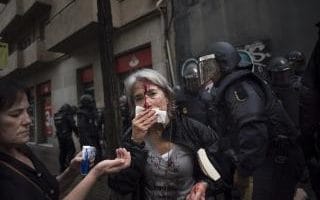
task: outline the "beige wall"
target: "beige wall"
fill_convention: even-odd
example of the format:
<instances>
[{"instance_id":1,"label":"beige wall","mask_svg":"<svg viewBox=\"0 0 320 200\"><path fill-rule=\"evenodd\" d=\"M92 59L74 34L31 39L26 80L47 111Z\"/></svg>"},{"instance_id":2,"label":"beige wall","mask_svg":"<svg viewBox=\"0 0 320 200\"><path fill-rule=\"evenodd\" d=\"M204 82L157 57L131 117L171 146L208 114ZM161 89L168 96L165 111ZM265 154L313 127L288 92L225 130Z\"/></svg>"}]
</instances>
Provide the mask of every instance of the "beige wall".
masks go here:
<instances>
[{"instance_id":1,"label":"beige wall","mask_svg":"<svg viewBox=\"0 0 320 200\"><path fill-rule=\"evenodd\" d=\"M52 112L55 113L64 103L68 103L72 105L77 105L77 76L77 69L92 64L95 72L97 68L97 62L99 61L96 47L92 45L91 46L82 47L82 51L75 52L75 55L65 57L58 62L54 63L50 65L44 65L35 70L29 78L25 76L25 81L27 85L31 86L35 86L43 82L50 80L51 82L51 92ZM57 148L59 148L55 137L49 137L47 142ZM94 75L96 77L96 71ZM95 85L96 88L96 82Z\"/></svg>"},{"instance_id":2,"label":"beige wall","mask_svg":"<svg viewBox=\"0 0 320 200\"><path fill-rule=\"evenodd\" d=\"M23 7L23 11L24 13L28 11L32 6L33 4L37 2L49 5L51 4L52 0L22 0L22 2L20 2L24 5L22 5Z\"/></svg>"},{"instance_id":3,"label":"beige wall","mask_svg":"<svg viewBox=\"0 0 320 200\"><path fill-rule=\"evenodd\" d=\"M51 0L51 11L50 16L53 17L53 16L57 16L59 12L60 12L70 4L74 3L77 0Z\"/></svg>"},{"instance_id":4,"label":"beige wall","mask_svg":"<svg viewBox=\"0 0 320 200\"><path fill-rule=\"evenodd\" d=\"M68 58L61 61L58 64L51 66L52 70L50 71L52 84L52 101L55 109L59 108L62 104L67 102L74 105L77 103L76 73L77 69L85 66L92 65L94 70L94 85L97 107L103 107L104 102L103 95L102 75L101 73L100 62L99 49L94 40L92 43L75 50ZM114 41L114 50L115 54L121 53L150 42L151 43L153 68L165 75L167 74L164 48L162 48L163 42L163 37L159 34L161 30L159 17L154 17L154 18L139 24L117 35ZM43 75L39 77L43 79Z\"/></svg>"},{"instance_id":5,"label":"beige wall","mask_svg":"<svg viewBox=\"0 0 320 200\"><path fill-rule=\"evenodd\" d=\"M156 0L138 0L140 1L134 0L127 0L123 1L115 0L111 0L112 13L113 17L113 23L114 27L120 27L125 25L132 21L133 21L155 10L156 10Z\"/></svg>"},{"instance_id":6,"label":"beige wall","mask_svg":"<svg viewBox=\"0 0 320 200\"><path fill-rule=\"evenodd\" d=\"M56 1L52 1L52 6L49 23L46 27L46 41L47 49L49 49L56 45L60 42L69 37L89 24L93 22L97 22L97 2L94 0L76 0L78 1L70 0L69 1L63 0L58 0ZM137 0L124 0L126 1L111 0L111 6L113 18L113 23L114 27L119 28L148 14L156 10L156 1L150 0L139 0L139 4L137 7Z\"/></svg>"},{"instance_id":7,"label":"beige wall","mask_svg":"<svg viewBox=\"0 0 320 200\"><path fill-rule=\"evenodd\" d=\"M0 14L0 32L4 31L3 30L17 15L20 16L23 14L23 8L21 2L17 0L10 0L3 9L1 13Z\"/></svg>"},{"instance_id":8,"label":"beige wall","mask_svg":"<svg viewBox=\"0 0 320 200\"><path fill-rule=\"evenodd\" d=\"M160 15L135 25L130 28L123 31L115 38L114 45L114 51L115 55L129 50L142 45L149 43L151 44L153 68L160 71L162 74L166 75L167 73L166 68L166 64L164 46L164 38L162 34L161 25Z\"/></svg>"},{"instance_id":9,"label":"beige wall","mask_svg":"<svg viewBox=\"0 0 320 200\"><path fill-rule=\"evenodd\" d=\"M92 22L96 22L97 18L96 1L86 0L78 0L76 1L72 1L71 5L62 4L66 2L64 1L62 2L58 1L59 4L53 4L53 11L51 12L51 16L49 22L46 27L45 30L46 45L47 49L51 48L55 45L67 38ZM56 10L59 8L61 10Z\"/></svg>"}]
</instances>

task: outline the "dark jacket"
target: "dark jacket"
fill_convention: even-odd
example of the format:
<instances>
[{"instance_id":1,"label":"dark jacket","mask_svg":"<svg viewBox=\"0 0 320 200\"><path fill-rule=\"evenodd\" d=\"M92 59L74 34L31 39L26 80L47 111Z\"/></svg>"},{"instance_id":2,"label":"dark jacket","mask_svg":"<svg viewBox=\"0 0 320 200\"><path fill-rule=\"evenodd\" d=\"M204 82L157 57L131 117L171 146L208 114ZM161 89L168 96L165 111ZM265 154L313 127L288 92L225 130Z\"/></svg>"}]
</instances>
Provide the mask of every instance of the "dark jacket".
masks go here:
<instances>
[{"instance_id":1,"label":"dark jacket","mask_svg":"<svg viewBox=\"0 0 320 200\"><path fill-rule=\"evenodd\" d=\"M308 63L308 65L303 75L302 80L302 90L300 96L300 122L302 135L301 138L302 142L302 146L307 159L311 159L312 157L316 157L320 160L320 123L320 113L319 115L320 107L320 21L317 25L319 28L319 37Z\"/></svg>"},{"instance_id":2,"label":"dark jacket","mask_svg":"<svg viewBox=\"0 0 320 200\"><path fill-rule=\"evenodd\" d=\"M189 118L183 117L179 117L175 119L172 119L170 123L163 132L162 137L167 140L179 145L183 146L189 149L193 152L195 160L194 166L194 176L196 181L203 180L207 181L209 183L208 194L213 192L217 194L217 190L222 190L227 183L223 181L214 182L204 175L201 171L196 158L196 153L199 148L204 148L206 151L210 160L220 173L222 175L223 179L228 176L227 168L221 164L223 158L220 154L218 147L218 139L217 135L213 130L198 122ZM109 177L109 186L114 190L122 194L134 193L133 199L143 199L143 195L138 195L139 192L143 192L143 178L144 170L147 158L147 152L144 148L144 144L136 144L131 139L131 127L125 135L121 145L131 152L132 160L131 167L122 171L118 174Z\"/></svg>"},{"instance_id":3,"label":"dark jacket","mask_svg":"<svg viewBox=\"0 0 320 200\"><path fill-rule=\"evenodd\" d=\"M179 113L179 114L184 115L191 118L196 120L206 125L209 125L208 112L207 114L209 100L208 100L207 96L211 97L210 96L209 92L202 90L198 91L200 93L192 94L185 89L186 88L182 88L178 90L175 90L176 102L177 109Z\"/></svg>"},{"instance_id":4,"label":"dark jacket","mask_svg":"<svg viewBox=\"0 0 320 200\"><path fill-rule=\"evenodd\" d=\"M59 188L58 183L56 179L31 151L27 146L23 146L21 150L32 162L35 168L35 169L30 168L29 166L14 158L4 153L0 153L0 195L1 199L6 200L47 200L59 200Z\"/></svg>"},{"instance_id":5,"label":"dark jacket","mask_svg":"<svg viewBox=\"0 0 320 200\"><path fill-rule=\"evenodd\" d=\"M64 111L58 111L54 116L54 122L56 129L56 133L59 140L72 140L72 132L74 132L78 137L78 130L72 113L62 112Z\"/></svg>"},{"instance_id":6,"label":"dark jacket","mask_svg":"<svg viewBox=\"0 0 320 200\"><path fill-rule=\"evenodd\" d=\"M253 171L262 164L269 152L272 139L279 135L283 135L295 139L298 133L293 123L279 101L274 95L272 91L264 81L249 71L245 70L239 70L225 76L212 91L213 99L212 107L210 108L212 123L212 127L221 135L221 148L230 156L237 168L240 175L247 176L252 175Z\"/></svg>"},{"instance_id":7,"label":"dark jacket","mask_svg":"<svg viewBox=\"0 0 320 200\"><path fill-rule=\"evenodd\" d=\"M318 36L318 40L312 52L311 56L309 60L308 65L303 75L302 80L302 84L309 88L314 89L316 89L319 93L320 91L320 47L320 21L317 25L319 29Z\"/></svg>"},{"instance_id":8,"label":"dark jacket","mask_svg":"<svg viewBox=\"0 0 320 200\"><path fill-rule=\"evenodd\" d=\"M88 145L95 146L95 147L99 146L99 141L98 122L98 113L96 109L86 108L80 108L77 113L77 122L78 126L79 134L80 145Z\"/></svg>"},{"instance_id":9,"label":"dark jacket","mask_svg":"<svg viewBox=\"0 0 320 200\"><path fill-rule=\"evenodd\" d=\"M320 169L320 113L319 115L320 107L320 21L317 25L319 29L318 36L318 40L314 48L311 56L309 60L308 65L303 75L302 80L302 90L300 98L301 105L300 109L300 119L301 133L300 141L307 161L310 174L311 182L313 188L319 200L320 196L320 183L319 179Z\"/></svg>"}]
</instances>

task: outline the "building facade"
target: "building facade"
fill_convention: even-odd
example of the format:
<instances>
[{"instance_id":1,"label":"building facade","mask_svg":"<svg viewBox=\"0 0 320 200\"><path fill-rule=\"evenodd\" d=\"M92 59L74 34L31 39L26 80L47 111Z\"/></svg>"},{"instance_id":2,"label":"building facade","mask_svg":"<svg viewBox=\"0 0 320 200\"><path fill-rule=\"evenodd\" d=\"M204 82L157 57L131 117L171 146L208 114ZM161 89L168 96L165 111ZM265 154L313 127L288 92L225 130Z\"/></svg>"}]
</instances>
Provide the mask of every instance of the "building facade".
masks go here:
<instances>
[{"instance_id":1,"label":"building facade","mask_svg":"<svg viewBox=\"0 0 320 200\"><path fill-rule=\"evenodd\" d=\"M50 168L54 170L58 169L58 158L57 153L58 145L53 124L53 115L65 102L76 106L81 95L85 93L92 94L95 98L98 109L104 107L104 99L99 50L97 11L97 1L87 0L0 0L0 30L1 42L8 43L9 49L8 65L0 73L0 77L12 77L20 80L26 84L32 92L31 107L33 121L31 143L35 148L39 145L45 154L55 155L56 160L50 163ZM115 69L121 81L132 71L138 68L146 67L156 69L166 76L170 75L167 66L167 52L165 46L163 16L158 7L155 0L139 0L139 7L134 0L111 0L114 32L114 43Z\"/></svg>"},{"instance_id":2,"label":"building facade","mask_svg":"<svg viewBox=\"0 0 320 200\"><path fill-rule=\"evenodd\" d=\"M248 51L254 55L255 62L264 67L271 56L285 55L289 50L295 49L303 51L308 59L316 39L317 33L314 24L320 20L320 0L311 0L307 2L295 0L273 1L262 0L258 1L250 0L237 1L209 0L110 0L113 18L115 67L118 77L122 80L132 71L138 68L145 67L156 69L166 76L174 84L178 84L180 67L185 60L191 57L198 56L205 48L209 44L216 41L229 41L241 49ZM40 146L45 155L53 155L57 158L58 145L52 120L53 114L65 103L77 106L80 95L87 93L94 94L98 109L104 107L104 99L99 50L97 10L97 0L0 0L0 42L7 43L9 55L7 65L4 69L0 70L0 78L8 76L22 80L32 91L31 106L33 120L31 144L36 147ZM58 159L48 165L54 169L58 169Z\"/></svg>"}]
</instances>

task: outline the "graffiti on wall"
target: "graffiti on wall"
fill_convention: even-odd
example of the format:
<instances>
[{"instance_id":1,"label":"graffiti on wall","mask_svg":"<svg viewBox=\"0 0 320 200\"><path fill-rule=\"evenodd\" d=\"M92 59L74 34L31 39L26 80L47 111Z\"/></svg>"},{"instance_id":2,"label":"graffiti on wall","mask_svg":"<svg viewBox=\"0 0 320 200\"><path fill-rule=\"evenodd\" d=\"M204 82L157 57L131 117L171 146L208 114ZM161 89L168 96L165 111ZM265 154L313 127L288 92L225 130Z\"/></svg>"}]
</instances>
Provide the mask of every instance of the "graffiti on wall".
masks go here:
<instances>
[{"instance_id":1,"label":"graffiti on wall","mask_svg":"<svg viewBox=\"0 0 320 200\"><path fill-rule=\"evenodd\" d=\"M271 55L269 47L269 41L267 40L259 40L261 41L256 41L251 43L238 46L237 45L237 50L239 50L247 52L250 56L253 62L253 66L252 71L256 73L266 80L267 76L266 68L271 58Z\"/></svg>"},{"instance_id":2,"label":"graffiti on wall","mask_svg":"<svg viewBox=\"0 0 320 200\"><path fill-rule=\"evenodd\" d=\"M270 49L269 48L269 42L266 40L262 40L264 41L257 41L250 44L247 44L240 46L237 47L238 50L242 50L247 52L251 55L255 66L259 66L266 67L271 57Z\"/></svg>"}]
</instances>

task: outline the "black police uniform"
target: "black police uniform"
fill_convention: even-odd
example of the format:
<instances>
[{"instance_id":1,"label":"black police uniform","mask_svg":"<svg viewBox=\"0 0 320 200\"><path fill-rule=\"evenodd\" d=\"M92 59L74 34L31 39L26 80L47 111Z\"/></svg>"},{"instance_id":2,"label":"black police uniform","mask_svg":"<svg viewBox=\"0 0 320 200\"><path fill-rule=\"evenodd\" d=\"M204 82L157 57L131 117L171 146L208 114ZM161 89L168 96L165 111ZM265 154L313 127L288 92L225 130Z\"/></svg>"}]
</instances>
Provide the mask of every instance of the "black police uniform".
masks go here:
<instances>
[{"instance_id":1,"label":"black police uniform","mask_svg":"<svg viewBox=\"0 0 320 200\"><path fill-rule=\"evenodd\" d=\"M301 56L298 57L291 54L298 54L295 50L287 56L291 59L289 60L283 57L276 57L271 60L268 66L271 76L270 85L271 83L272 88L276 95L282 102L285 109L289 115L296 125L299 130L300 127L300 109L299 107L300 103L300 99L299 97L302 90L301 78L302 60Z\"/></svg>"},{"instance_id":2,"label":"black police uniform","mask_svg":"<svg viewBox=\"0 0 320 200\"><path fill-rule=\"evenodd\" d=\"M280 200L293 199L295 188L303 169L303 157L299 148L295 143L298 133L293 123L266 83L251 72L247 70L239 70L225 75L216 85L212 90L213 102L210 109L215 117L210 119L213 127L222 137L221 143L221 147L225 152L233 161L238 172L242 176L253 176L254 184L253 199L262 200L267 199Z\"/></svg>"},{"instance_id":3,"label":"black police uniform","mask_svg":"<svg viewBox=\"0 0 320 200\"><path fill-rule=\"evenodd\" d=\"M124 133L131 125L131 119L129 107L128 100L126 96L124 95L119 98L119 104L120 112L122 127L122 133Z\"/></svg>"},{"instance_id":4,"label":"black police uniform","mask_svg":"<svg viewBox=\"0 0 320 200\"><path fill-rule=\"evenodd\" d=\"M208 110L209 105L211 98L211 96L209 92L202 90L198 92L200 93L193 94L189 92L184 88L177 87L175 87L180 89L175 89L176 102L176 106L178 111L180 115L183 115L189 117L198 121L208 126L209 125Z\"/></svg>"},{"instance_id":5,"label":"black police uniform","mask_svg":"<svg viewBox=\"0 0 320 200\"><path fill-rule=\"evenodd\" d=\"M96 109L92 107L81 106L78 111L77 114L77 121L79 133L79 141L81 146L90 145L90 146L94 146L96 149L96 159L94 160L98 161L100 160L102 155L101 156L100 136L98 113Z\"/></svg>"},{"instance_id":6,"label":"black police uniform","mask_svg":"<svg viewBox=\"0 0 320 200\"><path fill-rule=\"evenodd\" d=\"M56 129L56 134L58 139L60 151L59 157L60 167L60 171L63 171L68 167L71 160L74 156L75 152L75 145L72 136L72 132L73 132L77 135L78 135L78 131L73 117L73 113L70 111L65 111L61 110L55 114L54 117L54 121Z\"/></svg>"},{"instance_id":7,"label":"black police uniform","mask_svg":"<svg viewBox=\"0 0 320 200\"><path fill-rule=\"evenodd\" d=\"M293 84L289 84L291 85L283 86L273 85L272 88L276 95L281 101L286 111L295 124L298 129L299 127L299 99L300 89L295 87Z\"/></svg>"},{"instance_id":8,"label":"black police uniform","mask_svg":"<svg viewBox=\"0 0 320 200\"><path fill-rule=\"evenodd\" d=\"M317 42L313 51L307 67L302 77L302 88L300 101L301 101L300 123L302 136L301 135L302 145L305 154L310 175L312 185L318 199L320 199L320 124L320 119L319 115L320 105L320 72L319 68L320 64L320 29L319 30L319 38ZM320 28L320 21L317 25Z\"/></svg>"}]
</instances>

